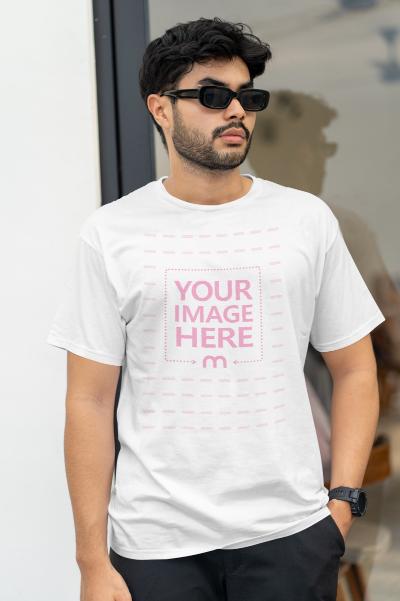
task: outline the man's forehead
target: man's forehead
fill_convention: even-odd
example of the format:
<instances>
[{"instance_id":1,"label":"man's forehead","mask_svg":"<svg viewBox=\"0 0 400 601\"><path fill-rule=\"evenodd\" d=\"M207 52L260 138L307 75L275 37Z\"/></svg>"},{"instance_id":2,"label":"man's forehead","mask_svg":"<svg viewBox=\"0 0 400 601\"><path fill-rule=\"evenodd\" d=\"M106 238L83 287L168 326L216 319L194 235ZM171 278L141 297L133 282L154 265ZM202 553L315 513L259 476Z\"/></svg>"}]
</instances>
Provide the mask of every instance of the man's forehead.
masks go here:
<instances>
[{"instance_id":1,"label":"man's forehead","mask_svg":"<svg viewBox=\"0 0 400 601\"><path fill-rule=\"evenodd\" d=\"M204 70L195 72L193 71L187 74L184 79L184 83L194 87L199 86L213 85L214 86L227 86L228 88L237 89L245 88L253 86L253 81L249 76L249 72L239 73L237 69L235 73L229 73L226 68L224 69L215 69L209 68Z\"/></svg>"},{"instance_id":2,"label":"man's forehead","mask_svg":"<svg viewBox=\"0 0 400 601\"><path fill-rule=\"evenodd\" d=\"M184 83L194 87L204 85L220 85L229 87L233 89L237 88L252 87L253 81L251 80L247 66L243 62L240 66L233 61L227 60L222 61L214 61L207 64L208 65L195 63L191 71L184 76Z\"/></svg>"}]
</instances>

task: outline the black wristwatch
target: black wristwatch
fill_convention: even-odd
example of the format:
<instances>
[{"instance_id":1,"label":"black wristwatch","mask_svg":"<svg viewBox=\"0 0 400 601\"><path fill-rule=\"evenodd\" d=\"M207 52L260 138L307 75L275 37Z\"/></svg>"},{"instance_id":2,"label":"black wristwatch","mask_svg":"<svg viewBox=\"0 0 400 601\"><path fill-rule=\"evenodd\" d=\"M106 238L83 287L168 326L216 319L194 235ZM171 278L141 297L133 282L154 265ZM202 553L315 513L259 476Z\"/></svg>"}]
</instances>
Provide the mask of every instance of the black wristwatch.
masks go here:
<instances>
[{"instance_id":1,"label":"black wristwatch","mask_svg":"<svg viewBox=\"0 0 400 601\"><path fill-rule=\"evenodd\" d=\"M367 505L367 496L365 490L358 488L352 488L344 486L340 486L333 489L329 490L329 499L335 499L344 500L349 502L351 507L351 511L353 515L359 517L364 515L366 511Z\"/></svg>"}]
</instances>

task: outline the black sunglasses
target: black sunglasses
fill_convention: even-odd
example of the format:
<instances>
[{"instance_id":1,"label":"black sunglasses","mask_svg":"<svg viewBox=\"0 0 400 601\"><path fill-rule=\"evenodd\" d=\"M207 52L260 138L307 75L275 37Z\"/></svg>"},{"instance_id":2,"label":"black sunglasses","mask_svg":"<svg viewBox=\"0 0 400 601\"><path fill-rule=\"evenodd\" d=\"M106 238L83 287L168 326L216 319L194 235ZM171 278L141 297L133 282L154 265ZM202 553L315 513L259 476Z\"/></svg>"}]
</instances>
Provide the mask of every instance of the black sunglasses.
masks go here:
<instances>
[{"instance_id":1,"label":"black sunglasses","mask_svg":"<svg viewBox=\"0 0 400 601\"><path fill-rule=\"evenodd\" d=\"M245 111L260 111L265 109L268 104L270 96L270 92L260 89L250 88L246 88L236 92L226 87L210 85L194 89L180 89L161 92L159 96L170 96L180 98L198 98L201 104L209 108L218 109L224 109L228 107L233 98L237 98Z\"/></svg>"}]
</instances>

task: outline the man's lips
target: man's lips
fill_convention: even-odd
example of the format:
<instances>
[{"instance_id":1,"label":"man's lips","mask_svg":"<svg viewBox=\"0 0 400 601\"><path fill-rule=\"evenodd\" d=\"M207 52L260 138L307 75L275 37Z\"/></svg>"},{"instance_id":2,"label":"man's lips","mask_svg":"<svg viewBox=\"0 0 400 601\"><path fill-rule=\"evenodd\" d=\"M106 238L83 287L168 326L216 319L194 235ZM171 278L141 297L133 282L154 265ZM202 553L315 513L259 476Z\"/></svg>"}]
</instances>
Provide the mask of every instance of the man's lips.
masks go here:
<instances>
[{"instance_id":1,"label":"man's lips","mask_svg":"<svg viewBox=\"0 0 400 601\"><path fill-rule=\"evenodd\" d=\"M224 138L226 141L239 142L240 142L245 139L245 136L243 132L243 135L232 133L233 134L227 133L226 134L222 134L220 137Z\"/></svg>"}]
</instances>

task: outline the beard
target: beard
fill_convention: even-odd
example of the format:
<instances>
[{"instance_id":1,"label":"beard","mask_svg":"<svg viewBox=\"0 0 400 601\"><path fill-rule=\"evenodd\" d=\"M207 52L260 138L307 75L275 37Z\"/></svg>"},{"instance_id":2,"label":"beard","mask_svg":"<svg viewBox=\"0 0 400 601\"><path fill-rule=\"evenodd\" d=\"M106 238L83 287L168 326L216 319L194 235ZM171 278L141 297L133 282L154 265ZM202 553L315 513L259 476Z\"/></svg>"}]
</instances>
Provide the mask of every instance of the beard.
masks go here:
<instances>
[{"instance_id":1,"label":"beard","mask_svg":"<svg viewBox=\"0 0 400 601\"><path fill-rule=\"evenodd\" d=\"M188 163L193 167L215 171L226 171L236 168L244 162L250 149L251 141L251 135L244 148L236 151L231 150L227 152L215 150L212 142L208 141L203 133L195 128L190 129L186 127L182 120L178 110L173 105L174 121L174 126L171 136L176 152ZM233 123L231 127L236 127Z\"/></svg>"}]
</instances>

